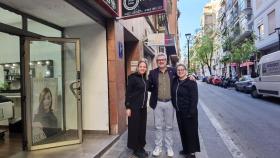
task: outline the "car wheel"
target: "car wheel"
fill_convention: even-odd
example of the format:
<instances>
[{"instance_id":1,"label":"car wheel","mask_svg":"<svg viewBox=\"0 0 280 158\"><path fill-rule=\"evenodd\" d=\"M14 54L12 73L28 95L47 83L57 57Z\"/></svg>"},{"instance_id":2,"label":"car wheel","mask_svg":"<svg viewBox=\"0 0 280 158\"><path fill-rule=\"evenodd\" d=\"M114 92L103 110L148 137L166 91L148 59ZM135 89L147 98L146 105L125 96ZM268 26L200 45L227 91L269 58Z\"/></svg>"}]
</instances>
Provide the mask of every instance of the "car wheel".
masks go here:
<instances>
[{"instance_id":1,"label":"car wheel","mask_svg":"<svg viewBox=\"0 0 280 158\"><path fill-rule=\"evenodd\" d=\"M251 96L254 98L261 98L263 96L259 94L258 95L257 89L254 87L251 93Z\"/></svg>"}]
</instances>

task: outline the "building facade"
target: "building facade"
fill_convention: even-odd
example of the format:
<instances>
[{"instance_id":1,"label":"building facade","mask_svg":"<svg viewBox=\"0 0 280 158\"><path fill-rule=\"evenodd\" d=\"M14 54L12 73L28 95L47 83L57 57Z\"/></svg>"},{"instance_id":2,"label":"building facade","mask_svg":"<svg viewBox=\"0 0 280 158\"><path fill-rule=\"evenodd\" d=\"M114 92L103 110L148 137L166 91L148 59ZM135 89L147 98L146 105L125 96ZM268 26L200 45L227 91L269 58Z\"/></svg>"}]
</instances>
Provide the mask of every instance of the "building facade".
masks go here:
<instances>
[{"instance_id":1,"label":"building facade","mask_svg":"<svg viewBox=\"0 0 280 158\"><path fill-rule=\"evenodd\" d=\"M77 1L73 0L43 1L27 0L23 2L19 0L13 1L0 0L0 37L1 41L0 78L0 94L13 100L15 112L14 123L1 120L0 125L10 127L19 122L23 127L19 129L23 137L22 142L24 149L33 150L72 144L81 143L83 133L122 134L126 129L126 118L124 105L126 81L128 75L135 71L138 60L144 57L149 60L149 70L155 67L154 57L159 51L167 53L171 63L178 58L178 49L177 0L167 0L169 11L163 14L129 19L118 18L118 11L121 1L95 1L85 0ZM44 126L44 130L55 128L56 133L47 134L36 128L42 125L37 119L39 116L41 103L45 95L51 96L50 112L55 121L55 127ZM168 45L152 46L147 45L147 35L164 32L166 36L165 40L169 40ZM61 139L66 133L70 140L58 139L51 134L61 134Z\"/></svg>"},{"instance_id":2,"label":"building facade","mask_svg":"<svg viewBox=\"0 0 280 158\"><path fill-rule=\"evenodd\" d=\"M280 27L280 8L279 10L280 5L280 1L276 0L266 0L268 1L260 0L254 0L256 1L252 1L252 6L254 14L253 19L254 26L253 28L257 38L256 39L256 45L257 49L261 52L261 55L265 55L278 50L278 34L276 30L274 29Z\"/></svg>"}]
</instances>

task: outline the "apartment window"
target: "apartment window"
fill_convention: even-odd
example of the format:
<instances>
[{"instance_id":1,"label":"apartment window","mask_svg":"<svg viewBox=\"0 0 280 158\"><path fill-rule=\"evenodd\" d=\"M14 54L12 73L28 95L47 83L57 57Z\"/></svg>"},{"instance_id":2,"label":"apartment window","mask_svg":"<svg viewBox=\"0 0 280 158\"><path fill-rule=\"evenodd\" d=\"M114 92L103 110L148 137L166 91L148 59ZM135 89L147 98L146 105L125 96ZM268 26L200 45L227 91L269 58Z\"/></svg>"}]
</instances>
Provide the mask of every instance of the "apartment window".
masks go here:
<instances>
[{"instance_id":1,"label":"apartment window","mask_svg":"<svg viewBox=\"0 0 280 158\"><path fill-rule=\"evenodd\" d=\"M268 23L269 35L275 32L276 25L275 10L274 10L268 14Z\"/></svg>"},{"instance_id":2,"label":"apartment window","mask_svg":"<svg viewBox=\"0 0 280 158\"><path fill-rule=\"evenodd\" d=\"M264 34L264 25L262 24L258 26L258 33L260 41L262 38L263 40Z\"/></svg>"}]
</instances>

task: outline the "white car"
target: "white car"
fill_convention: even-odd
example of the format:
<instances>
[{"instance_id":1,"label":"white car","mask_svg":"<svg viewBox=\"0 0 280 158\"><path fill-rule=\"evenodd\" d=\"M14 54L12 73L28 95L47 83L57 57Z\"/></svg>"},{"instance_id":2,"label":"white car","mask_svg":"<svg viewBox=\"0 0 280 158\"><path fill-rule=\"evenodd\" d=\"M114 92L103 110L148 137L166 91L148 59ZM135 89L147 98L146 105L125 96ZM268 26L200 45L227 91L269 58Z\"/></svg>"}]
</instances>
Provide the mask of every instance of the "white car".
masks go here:
<instances>
[{"instance_id":1,"label":"white car","mask_svg":"<svg viewBox=\"0 0 280 158\"><path fill-rule=\"evenodd\" d=\"M255 77L253 83L251 95L256 98L259 97L263 96L267 96L280 97L280 51L278 51L261 57L260 61L258 64L257 72L255 76L253 74L252 77Z\"/></svg>"}]
</instances>

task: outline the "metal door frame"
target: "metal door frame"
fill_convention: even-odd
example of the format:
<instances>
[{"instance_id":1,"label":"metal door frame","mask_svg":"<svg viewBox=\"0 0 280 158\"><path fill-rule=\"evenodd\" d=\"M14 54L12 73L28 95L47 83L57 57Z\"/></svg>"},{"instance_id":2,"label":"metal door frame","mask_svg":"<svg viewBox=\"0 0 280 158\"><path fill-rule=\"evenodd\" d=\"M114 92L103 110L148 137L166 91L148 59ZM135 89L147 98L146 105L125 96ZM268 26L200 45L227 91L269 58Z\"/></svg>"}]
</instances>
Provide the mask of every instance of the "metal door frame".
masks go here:
<instances>
[{"instance_id":1,"label":"metal door frame","mask_svg":"<svg viewBox=\"0 0 280 158\"><path fill-rule=\"evenodd\" d=\"M24 80L23 89L25 101L25 106L24 115L25 113L24 122L24 129L25 133L24 137L27 142L25 144L28 150L34 150L50 148L55 147L75 144L82 143L82 102L81 97L82 93L81 85L82 85L80 77L81 68L80 39L76 38L70 38L48 37L38 37L40 38L25 37L24 44L23 63L23 72ZM76 79L80 84L80 92L77 97L78 97L77 102L77 117L78 121L77 125L78 129L78 140L65 141L61 142L47 144L41 145L32 146L32 130L31 124L32 120L31 103L31 82L29 73L30 53L30 43L33 41L46 41L64 43L75 43L76 61ZM64 61L63 63L64 57L64 49L62 47L62 83L64 86ZM63 92L63 101L64 99L65 99L64 94L64 90ZM65 103L64 100L63 105Z\"/></svg>"}]
</instances>

